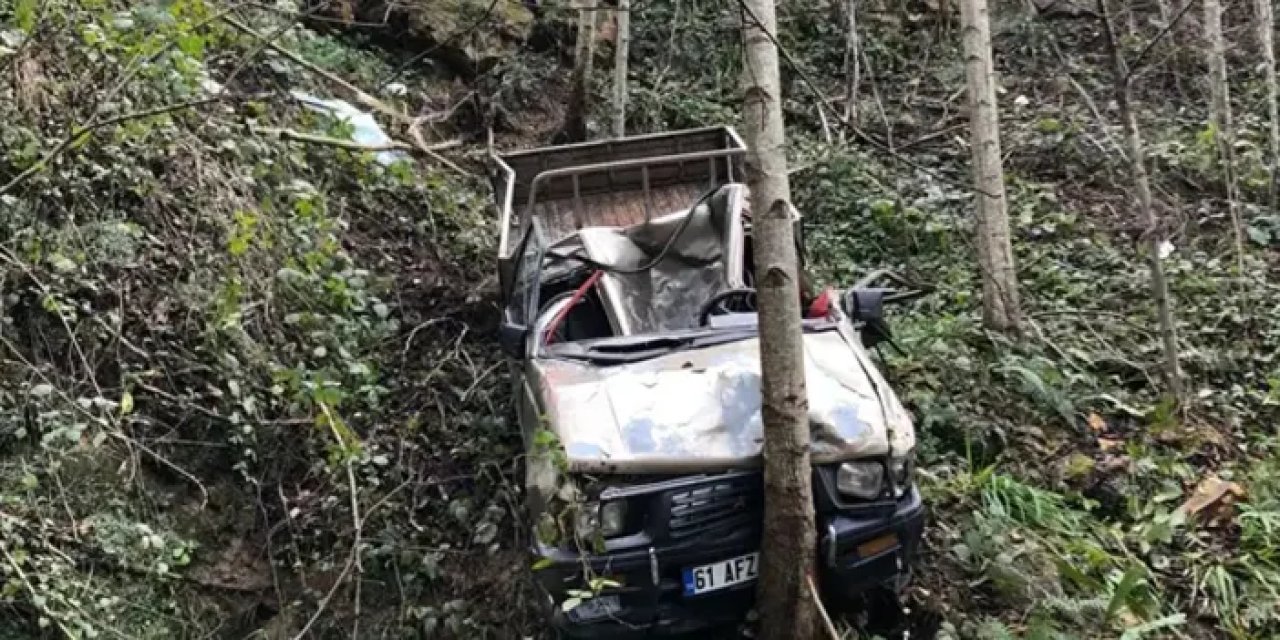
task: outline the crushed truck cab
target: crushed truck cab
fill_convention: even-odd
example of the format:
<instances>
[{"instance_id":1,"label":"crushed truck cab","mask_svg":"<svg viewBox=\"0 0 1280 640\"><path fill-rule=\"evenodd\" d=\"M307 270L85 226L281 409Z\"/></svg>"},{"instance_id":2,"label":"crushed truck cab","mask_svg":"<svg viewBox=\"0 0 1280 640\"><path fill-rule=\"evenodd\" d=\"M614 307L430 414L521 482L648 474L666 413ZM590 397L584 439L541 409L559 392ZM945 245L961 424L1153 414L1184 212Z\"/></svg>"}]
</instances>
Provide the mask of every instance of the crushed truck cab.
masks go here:
<instances>
[{"instance_id":1,"label":"crushed truck cab","mask_svg":"<svg viewBox=\"0 0 1280 640\"><path fill-rule=\"evenodd\" d=\"M741 170L745 147L732 128L720 127L553 147L494 156L493 182L500 218L499 272L504 296L500 340L511 361L514 400L526 447L526 502L533 525L531 563L555 625L572 637L678 633L740 620L753 603L763 516L761 384L748 195ZM915 435L911 418L872 360L865 346L884 334L879 307L903 293L860 286L812 305L802 321L820 576L824 594L852 597L872 589L898 589L905 583L923 525L923 506L913 480Z\"/></svg>"}]
</instances>

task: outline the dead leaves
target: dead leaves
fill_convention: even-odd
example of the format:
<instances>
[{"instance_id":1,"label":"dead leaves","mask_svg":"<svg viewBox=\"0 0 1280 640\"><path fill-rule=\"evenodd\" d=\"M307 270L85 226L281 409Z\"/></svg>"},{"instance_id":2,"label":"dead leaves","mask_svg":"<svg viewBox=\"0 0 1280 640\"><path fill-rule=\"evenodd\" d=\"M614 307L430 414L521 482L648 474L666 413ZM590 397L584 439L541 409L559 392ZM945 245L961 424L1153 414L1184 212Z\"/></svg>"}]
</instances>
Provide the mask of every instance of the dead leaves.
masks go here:
<instances>
[{"instance_id":1,"label":"dead leaves","mask_svg":"<svg viewBox=\"0 0 1280 640\"><path fill-rule=\"evenodd\" d=\"M1201 480L1192 493L1178 509L1189 517L1198 515L1207 526L1219 526L1232 520L1235 513L1234 504L1247 496L1244 488L1238 483L1221 479L1214 474Z\"/></svg>"},{"instance_id":2,"label":"dead leaves","mask_svg":"<svg viewBox=\"0 0 1280 640\"><path fill-rule=\"evenodd\" d=\"M1107 423L1099 414L1090 412L1087 418L1087 423L1091 431L1096 434L1100 434L1106 431L1107 427Z\"/></svg>"}]
</instances>

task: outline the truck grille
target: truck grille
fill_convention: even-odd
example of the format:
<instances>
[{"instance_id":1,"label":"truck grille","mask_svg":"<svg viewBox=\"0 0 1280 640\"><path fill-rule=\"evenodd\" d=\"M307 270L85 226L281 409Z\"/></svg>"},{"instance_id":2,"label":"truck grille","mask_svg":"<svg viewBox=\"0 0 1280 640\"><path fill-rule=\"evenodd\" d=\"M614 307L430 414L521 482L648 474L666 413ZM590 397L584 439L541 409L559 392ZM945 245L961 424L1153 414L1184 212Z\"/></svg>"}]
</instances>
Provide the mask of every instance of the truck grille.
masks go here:
<instances>
[{"instance_id":1,"label":"truck grille","mask_svg":"<svg viewBox=\"0 0 1280 640\"><path fill-rule=\"evenodd\" d=\"M758 474L748 474L712 480L705 483L670 491L670 518L668 522L668 535L674 539L683 539L695 536L716 534L734 530L746 526L759 526L761 520L762 496L762 477Z\"/></svg>"}]
</instances>

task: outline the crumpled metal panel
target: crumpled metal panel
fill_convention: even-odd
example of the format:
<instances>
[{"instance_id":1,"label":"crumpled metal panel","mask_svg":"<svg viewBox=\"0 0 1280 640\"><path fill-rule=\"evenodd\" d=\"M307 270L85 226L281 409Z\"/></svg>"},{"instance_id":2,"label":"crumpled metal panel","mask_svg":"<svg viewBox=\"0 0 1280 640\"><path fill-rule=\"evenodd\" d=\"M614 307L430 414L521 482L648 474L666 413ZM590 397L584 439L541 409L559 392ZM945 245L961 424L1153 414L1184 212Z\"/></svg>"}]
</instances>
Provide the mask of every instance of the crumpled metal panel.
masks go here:
<instances>
[{"instance_id":1,"label":"crumpled metal panel","mask_svg":"<svg viewBox=\"0 0 1280 640\"><path fill-rule=\"evenodd\" d=\"M694 328L698 326L698 311L704 303L725 290L742 286L743 233L741 216L745 200L745 187L736 184L723 186L712 197L689 212L677 212L626 228L594 227L580 230L577 237L591 260L617 269L605 273L601 282L610 319L618 335L638 335Z\"/></svg>"},{"instance_id":2,"label":"crumpled metal panel","mask_svg":"<svg viewBox=\"0 0 1280 640\"><path fill-rule=\"evenodd\" d=\"M709 260L691 265L669 255L647 270L634 273L605 272L601 284L609 294L602 298L607 302L612 321L619 335L653 334L698 327L698 310L704 302L726 288L724 268L716 252ZM647 264L653 258L621 233L610 229L593 228L580 231L580 236L592 260L629 270Z\"/></svg>"},{"instance_id":3,"label":"crumpled metal panel","mask_svg":"<svg viewBox=\"0 0 1280 640\"><path fill-rule=\"evenodd\" d=\"M538 361L539 385L550 427L556 431L567 455L570 470L586 472L674 472L705 471L758 465L762 444L762 427L758 340L750 339L697 350L685 351L633 364L599 367L577 362L552 360ZM890 449L901 454L914 446L915 438L910 418L859 343L853 345L842 336L856 333L828 331L805 334L805 360L813 461L819 463L886 454Z\"/></svg>"}]
</instances>

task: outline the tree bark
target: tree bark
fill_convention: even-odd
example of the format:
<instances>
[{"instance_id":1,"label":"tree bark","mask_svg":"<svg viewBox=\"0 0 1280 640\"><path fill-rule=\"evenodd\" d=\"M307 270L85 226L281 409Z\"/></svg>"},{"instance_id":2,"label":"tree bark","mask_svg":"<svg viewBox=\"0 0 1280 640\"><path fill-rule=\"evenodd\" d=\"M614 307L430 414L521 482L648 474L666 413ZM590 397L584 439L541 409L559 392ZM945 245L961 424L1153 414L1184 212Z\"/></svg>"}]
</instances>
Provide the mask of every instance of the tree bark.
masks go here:
<instances>
[{"instance_id":1,"label":"tree bark","mask_svg":"<svg viewBox=\"0 0 1280 640\"><path fill-rule=\"evenodd\" d=\"M742 0L746 65L743 72L744 110L744 134L749 147L746 170L751 197L753 249L758 300L764 437L765 512L758 605L761 615L761 637L770 640L812 638L814 626L814 600L807 584L814 560L815 544L807 397L804 374L798 268L786 157L778 52L773 37L777 29L775 0Z\"/></svg>"},{"instance_id":2,"label":"tree bark","mask_svg":"<svg viewBox=\"0 0 1280 640\"><path fill-rule=\"evenodd\" d=\"M618 0L616 15L615 60L613 85L612 124L612 133L614 137L623 137L626 133L626 109L628 93L628 71L630 40L630 0Z\"/></svg>"},{"instance_id":3,"label":"tree bark","mask_svg":"<svg viewBox=\"0 0 1280 640\"><path fill-rule=\"evenodd\" d=\"M1157 305L1158 319L1164 354L1164 366L1167 383L1176 400L1183 397L1176 330L1172 310L1172 302L1163 268L1160 250L1165 238L1165 232L1154 211L1153 200L1145 164L1143 144L1131 102L1131 80L1128 68L1119 47L1114 25L1109 14L1106 0L1097 0L1099 14L1111 59L1117 104L1119 108L1129 154L1129 162L1138 201L1139 212L1146 228L1144 234L1148 244L1149 262L1152 295Z\"/></svg>"},{"instance_id":4,"label":"tree bark","mask_svg":"<svg viewBox=\"0 0 1280 640\"><path fill-rule=\"evenodd\" d=\"M991 329L1017 332L1021 321L1019 295L1007 213L1002 160L988 9L986 0L963 0L961 4L963 41L966 64L970 114L972 158L977 202L976 217L978 256L982 279L984 324Z\"/></svg>"},{"instance_id":5,"label":"tree bark","mask_svg":"<svg viewBox=\"0 0 1280 640\"><path fill-rule=\"evenodd\" d=\"M1264 68L1269 124L1270 174L1269 207L1274 214L1277 206L1277 168L1280 163L1280 95L1277 88L1275 50L1274 45L1274 15L1270 0L1256 0L1259 39L1264 59Z\"/></svg>"},{"instance_id":6,"label":"tree bark","mask_svg":"<svg viewBox=\"0 0 1280 640\"><path fill-rule=\"evenodd\" d=\"M1203 0L1204 30L1208 46L1207 54L1212 97L1211 106L1211 120L1221 173L1225 186L1229 216L1232 223L1239 275L1243 276L1244 236L1236 202L1234 131L1225 53L1225 41L1222 30L1222 6L1218 0Z\"/></svg>"},{"instance_id":7,"label":"tree bark","mask_svg":"<svg viewBox=\"0 0 1280 640\"><path fill-rule=\"evenodd\" d=\"M591 107L591 88L590 84L593 68L595 50L597 10L598 0L576 0L573 4L578 10L578 20L570 94L563 125L556 142L576 142L586 140L588 136L587 117Z\"/></svg>"},{"instance_id":8,"label":"tree bark","mask_svg":"<svg viewBox=\"0 0 1280 640\"><path fill-rule=\"evenodd\" d=\"M844 118L846 122L857 124L859 112L859 88L861 80L860 51L860 43L857 20L858 0L843 0L846 33L844 65L846 77L845 108Z\"/></svg>"}]
</instances>

